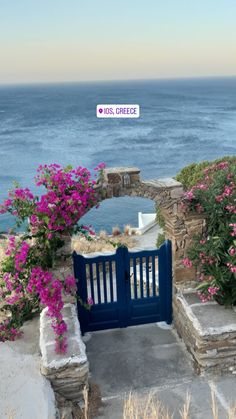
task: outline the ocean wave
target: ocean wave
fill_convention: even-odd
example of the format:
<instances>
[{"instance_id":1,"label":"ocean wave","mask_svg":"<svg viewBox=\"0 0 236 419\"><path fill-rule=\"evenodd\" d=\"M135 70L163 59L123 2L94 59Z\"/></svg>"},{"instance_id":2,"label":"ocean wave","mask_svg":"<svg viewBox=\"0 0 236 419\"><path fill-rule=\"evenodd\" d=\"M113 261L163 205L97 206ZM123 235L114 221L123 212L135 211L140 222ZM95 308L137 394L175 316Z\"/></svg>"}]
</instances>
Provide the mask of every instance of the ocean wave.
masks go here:
<instances>
[{"instance_id":1,"label":"ocean wave","mask_svg":"<svg viewBox=\"0 0 236 419\"><path fill-rule=\"evenodd\" d=\"M28 131L24 129L19 128L17 129L5 129L0 131L0 136L9 136L13 134L20 134L28 132Z\"/></svg>"}]
</instances>

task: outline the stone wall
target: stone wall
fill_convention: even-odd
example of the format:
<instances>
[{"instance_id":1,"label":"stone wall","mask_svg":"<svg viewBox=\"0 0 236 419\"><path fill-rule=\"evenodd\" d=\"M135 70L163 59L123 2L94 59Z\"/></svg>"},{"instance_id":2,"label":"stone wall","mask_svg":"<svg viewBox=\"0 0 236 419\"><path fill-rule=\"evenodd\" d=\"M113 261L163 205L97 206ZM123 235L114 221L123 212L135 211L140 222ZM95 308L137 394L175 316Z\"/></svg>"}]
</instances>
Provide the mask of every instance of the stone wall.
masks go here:
<instances>
[{"instance_id":1,"label":"stone wall","mask_svg":"<svg viewBox=\"0 0 236 419\"><path fill-rule=\"evenodd\" d=\"M182 292L180 290L175 293L173 301L174 323L179 334L182 338L187 348L192 355L199 372L207 371L224 372L230 372L236 375L236 325L235 320L236 316L235 311L230 308L226 309L215 302L201 303L199 300L195 290Z\"/></svg>"},{"instance_id":2,"label":"stone wall","mask_svg":"<svg viewBox=\"0 0 236 419\"><path fill-rule=\"evenodd\" d=\"M109 168L105 169L102 179L97 188L101 200L107 199L115 197L127 196L148 198L154 201L159 208L165 222L164 232L166 238L171 240L172 244L173 262L173 277L175 283L183 282L183 283L195 281L196 277L196 272L195 268L187 269L182 265L182 259L187 256L187 251L192 242L193 236L203 232L205 225L205 221L204 216L184 213L181 203L181 199L183 192L182 184L174 179L170 178L165 178L150 180L142 180L140 177L140 169L135 167L119 167L115 168Z\"/></svg>"},{"instance_id":3,"label":"stone wall","mask_svg":"<svg viewBox=\"0 0 236 419\"><path fill-rule=\"evenodd\" d=\"M66 322L68 328L67 335L67 339L68 347L65 355L55 354L55 336L51 326L51 320L47 315L47 309L42 310L40 317L40 348L42 356L41 369L41 373L49 380L54 391L59 408L67 406L71 403L71 408L80 404L83 405L83 395L88 387L88 382L89 366L85 350L85 346L82 340L80 330L80 326L75 305L67 303L64 307L62 312L64 321Z\"/></svg>"}]
</instances>

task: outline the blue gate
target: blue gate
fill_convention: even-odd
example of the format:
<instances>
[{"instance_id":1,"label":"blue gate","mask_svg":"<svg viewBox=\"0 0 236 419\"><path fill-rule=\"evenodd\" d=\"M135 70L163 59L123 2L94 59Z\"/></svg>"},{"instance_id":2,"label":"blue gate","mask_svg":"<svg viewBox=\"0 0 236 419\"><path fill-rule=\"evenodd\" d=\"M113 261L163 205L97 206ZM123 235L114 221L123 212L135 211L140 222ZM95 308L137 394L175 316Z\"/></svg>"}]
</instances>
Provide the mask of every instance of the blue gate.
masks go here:
<instances>
[{"instance_id":1,"label":"blue gate","mask_svg":"<svg viewBox=\"0 0 236 419\"><path fill-rule=\"evenodd\" d=\"M171 241L165 241L161 247L153 250L131 251L124 247L118 247L116 253L92 257L79 255L75 252L73 253L74 269L75 278L77 279L78 313L82 333L105 329L125 327L133 325L162 321L169 323L172 321L172 278L171 245ZM89 310L85 308L79 303L80 299L85 303L89 298L93 300L93 304Z\"/></svg>"}]
</instances>

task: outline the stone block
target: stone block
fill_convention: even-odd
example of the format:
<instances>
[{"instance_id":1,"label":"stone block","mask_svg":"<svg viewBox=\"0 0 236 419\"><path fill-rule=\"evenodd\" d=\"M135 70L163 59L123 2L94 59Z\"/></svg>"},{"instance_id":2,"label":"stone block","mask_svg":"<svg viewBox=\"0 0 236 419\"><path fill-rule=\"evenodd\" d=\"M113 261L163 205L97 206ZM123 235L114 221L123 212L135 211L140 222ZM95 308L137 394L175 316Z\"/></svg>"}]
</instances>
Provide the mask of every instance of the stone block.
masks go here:
<instances>
[{"instance_id":1,"label":"stone block","mask_svg":"<svg viewBox=\"0 0 236 419\"><path fill-rule=\"evenodd\" d=\"M82 340L80 330L80 326L78 321L76 307L72 304L66 304L63 309L63 318L66 323L68 328L67 335L67 340L68 346L66 354L59 354L55 353L54 333L51 328L51 322L47 314L47 309L43 310L40 317L40 347L42 355L41 372L50 381L55 394L73 402L78 403L83 399L83 391L88 385L89 366L85 350L85 346Z\"/></svg>"},{"instance_id":2,"label":"stone block","mask_svg":"<svg viewBox=\"0 0 236 419\"><path fill-rule=\"evenodd\" d=\"M121 186L116 184L117 185L113 185L113 196L115 197L119 197L120 195L121 190Z\"/></svg>"},{"instance_id":3,"label":"stone block","mask_svg":"<svg viewBox=\"0 0 236 419\"><path fill-rule=\"evenodd\" d=\"M196 227L192 227L187 230L190 237L193 238L195 236L203 233L203 228L202 226L198 226Z\"/></svg>"},{"instance_id":4,"label":"stone block","mask_svg":"<svg viewBox=\"0 0 236 419\"><path fill-rule=\"evenodd\" d=\"M196 271L194 267L191 268L177 267L174 270L174 278L175 282L187 282L192 281L196 279Z\"/></svg>"},{"instance_id":5,"label":"stone block","mask_svg":"<svg viewBox=\"0 0 236 419\"><path fill-rule=\"evenodd\" d=\"M195 295L192 298L189 292L187 294L179 291L174 297L173 305L174 317L174 321L178 332L183 339L188 349L191 353L200 371L213 370L218 372L235 371L236 365L236 313L231 309L226 309L215 302L201 303L197 301Z\"/></svg>"},{"instance_id":6,"label":"stone block","mask_svg":"<svg viewBox=\"0 0 236 419\"><path fill-rule=\"evenodd\" d=\"M177 199L182 197L183 193L183 187L175 187L177 188L173 188L170 193L170 197L173 199Z\"/></svg>"},{"instance_id":7,"label":"stone block","mask_svg":"<svg viewBox=\"0 0 236 419\"><path fill-rule=\"evenodd\" d=\"M120 174L116 173L108 173L107 175L108 183L111 184L121 184L122 182L122 176L121 178Z\"/></svg>"},{"instance_id":8,"label":"stone block","mask_svg":"<svg viewBox=\"0 0 236 419\"><path fill-rule=\"evenodd\" d=\"M70 407L64 407L60 409L60 419L73 419L72 408Z\"/></svg>"},{"instance_id":9,"label":"stone block","mask_svg":"<svg viewBox=\"0 0 236 419\"><path fill-rule=\"evenodd\" d=\"M140 182L140 175L138 174L131 174L130 177L131 185Z\"/></svg>"}]
</instances>

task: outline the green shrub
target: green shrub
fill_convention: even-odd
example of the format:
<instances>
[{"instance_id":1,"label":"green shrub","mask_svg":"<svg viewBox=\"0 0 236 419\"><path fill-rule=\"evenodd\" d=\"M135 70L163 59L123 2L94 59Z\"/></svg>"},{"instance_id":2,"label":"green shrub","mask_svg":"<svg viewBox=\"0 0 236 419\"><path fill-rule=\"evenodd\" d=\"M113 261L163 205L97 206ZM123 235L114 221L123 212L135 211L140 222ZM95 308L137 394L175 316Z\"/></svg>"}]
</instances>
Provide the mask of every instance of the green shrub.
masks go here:
<instances>
[{"instance_id":1,"label":"green shrub","mask_svg":"<svg viewBox=\"0 0 236 419\"><path fill-rule=\"evenodd\" d=\"M204 169L213 164L215 164L226 161L233 165L236 165L236 156L227 156L220 158L213 161L203 161L199 163L193 163L183 168L175 177L176 180L182 183L185 190L186 190L192 187L201 181L204 177Z\"/></svg>"},{"instance_id":2,"label":"green shrub","mask_svg":"<svg viewBox=\"0 0 236 419\"><path fill-rule=\"evenodd\" d=\"M162 244L163 244L165 240L165 236L164 233L161 233L159 234L158 235L156 245L158 249Z\"/></svg>"},{"instance_id":3,"label":"green shrub","mask_svg":"<svg viewBox=\"0 0 236 419\"><path fill-rule=\"evenodd\" d=\"M165 224L165 221L163 216L159 207L157 207L156 214L156 220L158 224L161 228L164 228Z\"/></svg>"},{"instance_id":4,"label":"green shrub","mask_svg":"<svg viewBox=\"0 0 236 419\"><path fill-rule=\"evenodd\" d=\"M204 176L199 183L195 185L185 193L184 197L185 207L185 211L194 211L198 213L203 213L206 220L206 228L203 234L195 237L192 246L188 252L188 257L183 260L183 263L186 267L197 266L199 274L198 278L199 282L198 288L200 297L203 302L213 299L224 305L236 305L236 158L228 158L224 161L220 158L217 163L211 164L204 172Z\"/></svg>"}]
</instances>

